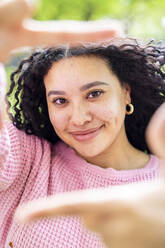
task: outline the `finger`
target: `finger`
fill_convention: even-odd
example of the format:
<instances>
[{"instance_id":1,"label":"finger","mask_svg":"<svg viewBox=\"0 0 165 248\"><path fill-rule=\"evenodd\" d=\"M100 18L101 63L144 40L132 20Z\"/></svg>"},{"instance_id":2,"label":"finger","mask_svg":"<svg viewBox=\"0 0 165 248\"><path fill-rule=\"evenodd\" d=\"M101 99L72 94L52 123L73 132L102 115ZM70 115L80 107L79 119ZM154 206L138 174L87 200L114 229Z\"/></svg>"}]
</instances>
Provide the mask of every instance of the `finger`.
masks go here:
<instances>
[{"instance_id":1,"label":"finger","mask_svg":"<svg viewBox=\"0 0 165 248\"><path fill-rule=\"evenodd\" d=\"M111 218L119 217L120 213L127 210L128 206L123 205L122 201L112 201L114 202L107 201L89 202L84 199L78 201L74 201L68 198L66 202L66 195L62 195L63 199L61 197L61 203L59 200L59 196L55 197L49 197L45 199L41 199L36 201L30 202L18 208L15 213L15 220L19 222L24 223L37 220L38 219L48 217L71 216L69 215L83 217L84 221L90 225L94 227L98 223L102 224L102 223Z\"/></svg>"},{"instance_id":2,"label":"finger","mask_svg":"<svg viewBox=\"0 0 165 248\"><path fill-rule=\"evenodd\" d=\"M107 194L105 197L105 192L101 189L99 190L85 190L65 193L56 195L57 196L49 196L49 197L36 200L24 204L16 209L15 216L15 220L23 223L43 217L55 217L65 215L82 215L90 211L93 211L95 203L101 202L103 201L107 198Z\"/></svg>"},{"instance_id":3,"label":"finger","mask_svg":"<svg viewBox=\"0 0 165 248\"><path fill-rule=\"evenodd\" d=\"M82 45L82 42L98 42L104 45L107 40L108 44L111 38L111 44L119 42L119 39L115 39L115 37L121 38L120 43L124 40L120 37L124 37L124 29L122 25L118 22L106 21L91 21L87 22L83 21L36 21L31 19L27 19L22 23L19 24L22 25L14 29L6 29L4 28L0 30L1 41L0 42L0 61L4 61L7 60L11 51L20 47L35 46L54 46L68 43L72 46L78 45ZM12 19L12 15L11 17L9 19ZM8 18L6 18L6 23ZM12 25L14 23L12 20Z\"/></svg>"},{"instance_id":4,"label":"finger","mask_svg":"<svg viewBox=\"0 0 165 248\"><path fill-rule=\"evenodd\" d=\"M25 204L17 208L15 215L16 221L25 223L32 220L43 217L53 217L64 215L78 215L82 216L85 214L91 213L95 211L101 211L102 204L115 202L122 203L136 204L139 198L143 197L156 191L162 186L163 182L159 181L158 182L146 183L127 185L117 186L104 189L104 188L99 189L85 190L65 193L56 195L57 196L52 196L42 199L35 200Z\"/></svg>"},{"instance_id":5,"label":"finger","mask_svg":"<svg viewBox=\"0 0 165 248\"><path fill-rule=\"evenodd\" d=\"M151 119L149 124L147 128L146 134L146 138L148 145L150 149L153 153L154 154L160 158L160 159L165 160L165 103L163 103L158 109L155 113Z\"/></svg>"},{"instance_id":6,"label":"finger","mask_svg":"<svg viewBox=\"0 0 165 248\"><path fill-rule=\"evenodd\" d=\"M87 21L89 22L81 21L41 21L27 20L24 24L24 28L26 31L26 37L33 37L33 39L28 39L31 46L46 45L52 46L53 45L58 45L62 43L69 43L75 45L80 44L80 42L92 42L103 41L111 39L117 37L124 37L124 31L123 27L120 23L116 22L106 21Z\"/></svg>"},{"instance_id":7,"label":"finger","mask_svg":"<svg viewBox=\"0 0 165 248\"><path fill-rule=\"evenodd\" d=\"M113 224L119 221L121 222L126 219L131 217L131 216L134 212L134 206L128 202L116 201L110 201L108 202L104 202L96 204L95 205L94 207L89 204L88 207L91 211L87 211L80 216L83 217L83 218L85 225L90 229L94 231L101 232L105 232L107 227L109 226L109 229L107 229L108 233L111 226L113 228ZM91 209L89 208L92 207Z\"/></svg>"},{"instance_id":8,"label":"finger","mask_svg":"<svg viewBox=\"0 0 165 248\"><path fill-rule=\"evenodd\" d=\"M21 25L22 21L26 18L30 18L32 15L37 6L37 2L39 1L33 0L1 0L0 3L0 24L1 28L4 27L11 27Z\"/></svg>"}]
</instances>

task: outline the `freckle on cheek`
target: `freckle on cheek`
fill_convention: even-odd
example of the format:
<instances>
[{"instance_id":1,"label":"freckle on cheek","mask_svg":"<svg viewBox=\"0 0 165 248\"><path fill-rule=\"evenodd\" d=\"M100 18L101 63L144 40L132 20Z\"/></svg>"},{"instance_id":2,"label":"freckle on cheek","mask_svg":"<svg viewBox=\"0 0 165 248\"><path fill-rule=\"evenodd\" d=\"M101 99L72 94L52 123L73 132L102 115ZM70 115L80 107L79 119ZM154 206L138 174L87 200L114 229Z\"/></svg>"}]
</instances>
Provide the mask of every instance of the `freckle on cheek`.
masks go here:
<instances>
[{"instance_id":1,"label":"freckle on cheek","mask_svg":"<svg viewBox=\"0 0 165 248\"><path fill-rule=\"evenodd\" d=\"M102 110L98 112L97 110L97 115L100 119L101 116L104 120L109 120L114 118L115 115L114 112L102 109Z\"/></svg>"}]
</instances>

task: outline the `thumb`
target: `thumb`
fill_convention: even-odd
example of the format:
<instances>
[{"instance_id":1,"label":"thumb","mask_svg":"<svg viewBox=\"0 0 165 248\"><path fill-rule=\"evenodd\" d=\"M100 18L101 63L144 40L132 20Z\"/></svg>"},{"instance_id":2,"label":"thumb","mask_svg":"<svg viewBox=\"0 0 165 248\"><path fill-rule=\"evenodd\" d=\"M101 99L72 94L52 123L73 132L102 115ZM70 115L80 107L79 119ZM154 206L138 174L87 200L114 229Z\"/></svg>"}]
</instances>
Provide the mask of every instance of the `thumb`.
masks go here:
<instances>
[{"instance_id":1,"label":"thumb","mask_svg":"<svg viewBox=\"0 0 165 248\"><path fill-rule=\"evenodd\" d=\"M19 26L25 18L30 18L32 15L37 6L37 0L12 0L4 1L6 0L1 0L0 3L0 23L1 27L10 27L10 28Z\"/></svg>"},{"instance_id":2,"label":"thumb","mask_svg":"<svg viewBox=\"0 0 165 248\"><path fill-rule=\"evenodd\" d=\"M146 131L146 139L149 147L153 154L154 154L160 158L161 160L165 160L165 103L163 103L154 114L150 121Z\"/></svg>"},{"instance_id":3,"label":"thumb","mask_svg":"<svg viewBox=\"0 0 165 248\"><path fill-rule=\"evenodd\" d=\"M129 202L118 201L120 200L116 201L111 201L107 202L97 203L93 207L93 212L91 211L82 214L81 217L83 217L84 221L84 223L87 227L93 231L100 232L109 232L111 227L113 227L114 223L118 223L130 217L134 212L134 205ZM89 203L89 208L91 207Z\"/></svg>"}]
</instances>

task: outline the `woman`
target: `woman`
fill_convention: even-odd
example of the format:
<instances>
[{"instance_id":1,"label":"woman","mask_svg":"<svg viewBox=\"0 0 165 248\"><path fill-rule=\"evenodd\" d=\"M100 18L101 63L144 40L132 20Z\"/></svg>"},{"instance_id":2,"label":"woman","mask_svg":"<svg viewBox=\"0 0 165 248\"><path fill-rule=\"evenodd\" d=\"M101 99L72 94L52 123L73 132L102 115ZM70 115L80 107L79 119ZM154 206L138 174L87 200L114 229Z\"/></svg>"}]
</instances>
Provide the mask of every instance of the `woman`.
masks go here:
<instances>
[{"instance_id":1,"label":"woman","mask_svg":"<svg viewBox=\"0 0 165 248\"><path fill-rule=\"evenodd\" d=\"M162 69L164 62L164 51L162 47L150 44L146 46L138 45L134 40L117 40L108 45L96 46L77 47L68 49L67 47L42 49L35 52L27 59L22 61L18 69L11 76L11 86L7 95L9 100L14 93L14 104L13 109L9 107L10 116L14 125L5 124L1 132L1 157L2 165L0 182L1 180L1 217L3 229L1 231L1 243L6 247L104 247L101 236L91 232L84 228L79 217L66 217L55 219L43 219L27 225L20 225L13 220L15 208L30 200L75 190L95 188L149 181L157 178L160 173L160 161L156 156L150 155L150 150L145 141L145 131L151 117L157 108L164 102L165 94L164 73ZM115 242L110 246L117 247Z\"/></svg>"}]
</instances>

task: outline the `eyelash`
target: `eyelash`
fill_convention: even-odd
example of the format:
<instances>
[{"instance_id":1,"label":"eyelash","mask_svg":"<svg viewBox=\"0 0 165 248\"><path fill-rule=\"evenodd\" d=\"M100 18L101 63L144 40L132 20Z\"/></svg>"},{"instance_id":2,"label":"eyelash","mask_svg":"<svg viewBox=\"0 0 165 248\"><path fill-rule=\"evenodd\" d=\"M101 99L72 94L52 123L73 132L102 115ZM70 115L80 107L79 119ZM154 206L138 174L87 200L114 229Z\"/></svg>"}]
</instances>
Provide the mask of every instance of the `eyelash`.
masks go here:
<instances>
[{"instance_id":1,"label":"eyelash","mask_svg":"<svg viewBox=\"0 0 165 248\"><path fill-rule=\"evenodd\" d=\"M102 95L104 92L103 90L97 90L89 92L87 96L88 96L92 93L97 93L95 92L99 93L97 92L101 93L95 97L89 98L91 99L96 98ZM54 103L57 105L64 105L62 104L58 104L57 101L58 100L60 99L65 100L64 98L57 98L53 100L53 104ZM65 104L65 103L64 102L64 104Z\"/></svg>"}]
</instances>

